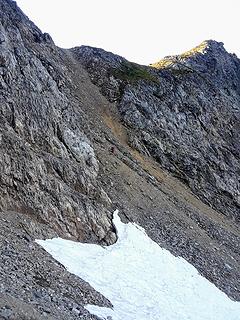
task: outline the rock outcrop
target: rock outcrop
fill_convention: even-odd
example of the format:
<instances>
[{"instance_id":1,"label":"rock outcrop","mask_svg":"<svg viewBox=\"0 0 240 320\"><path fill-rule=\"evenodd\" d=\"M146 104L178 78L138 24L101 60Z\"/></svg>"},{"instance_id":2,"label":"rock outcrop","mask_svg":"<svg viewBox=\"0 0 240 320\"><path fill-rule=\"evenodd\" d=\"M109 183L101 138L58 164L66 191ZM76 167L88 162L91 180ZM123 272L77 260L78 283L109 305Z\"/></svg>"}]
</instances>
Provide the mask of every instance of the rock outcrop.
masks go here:
<instances>
[{"instance_id":1,"label":"rock outcrop","mask_svg":"<svg viewBox=\"0 0 240 320\"><path fill-rule=\"evenodd\" d=\"M101 92L111 101L116 101L122 120L129 128L129 144L141 152L152 156L166 169L185 182L197 196L210 205L219 210L225 215L239 221L240 215L240 161L240 61L234 54L230 54L224 49L223 44L211 40L204 42L196 48L179 56L167 57L159 62L146 67L131 63L120 57L96 48L82 47L72 49L76 57L87 69L93 82L100 87Z\"/></svg>"},{"instance_id":2,"label":"rock outcrop","mask_svg":"<svg viewBox=\"0 0 240 320\"><path fill-rule=\"evenodd\" d=\"M97 181L99 166L91 141L91 133L88 128L86 116L81 109L81 103L73 95L72 75L65 62L66 54L55 46L50 36L41 32L16 6L13 1L2 0L0 4L0 40L0 79L1 101L0 127L1 135L0 176L0 206L2 210L12 210L37 215L41 221L50 224L61 234L72 236L76 239L88 241L98 241L107 237L106 241L114 241L114 233L109 231L111 227L111 215L107 207L102 205L106 197L101 196L105 193ZM90 200L92 195L96 198L99 193L99 202Z\"/></svg>"}]
</instances>

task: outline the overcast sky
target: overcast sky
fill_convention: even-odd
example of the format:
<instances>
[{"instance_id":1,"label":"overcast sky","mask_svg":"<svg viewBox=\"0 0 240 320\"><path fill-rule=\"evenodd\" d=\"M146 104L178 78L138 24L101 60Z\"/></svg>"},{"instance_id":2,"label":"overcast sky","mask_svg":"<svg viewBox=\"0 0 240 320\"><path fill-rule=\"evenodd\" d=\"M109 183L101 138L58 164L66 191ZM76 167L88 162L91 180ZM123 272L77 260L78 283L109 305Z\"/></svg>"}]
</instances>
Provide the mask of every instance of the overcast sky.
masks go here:
<instances>
[{"instance_id":1,"label":"overcast sky","mask_svg":"<svg viewBox=\"0 0 240 320\"><path fill-rule=\"evenodd\" d=\"M240 57L239 35L240 25L240 0L234 0L159 0L42 0L17 0L18 5L41 30L50 34L57 45L64 48L82 45L89 45L102 48L123 56L132 61L144 64L155 62L166 55L177 54L190 49L205 40L212 39L224 42L226 50L236 53Z\"/></svg>"}]
</instances>

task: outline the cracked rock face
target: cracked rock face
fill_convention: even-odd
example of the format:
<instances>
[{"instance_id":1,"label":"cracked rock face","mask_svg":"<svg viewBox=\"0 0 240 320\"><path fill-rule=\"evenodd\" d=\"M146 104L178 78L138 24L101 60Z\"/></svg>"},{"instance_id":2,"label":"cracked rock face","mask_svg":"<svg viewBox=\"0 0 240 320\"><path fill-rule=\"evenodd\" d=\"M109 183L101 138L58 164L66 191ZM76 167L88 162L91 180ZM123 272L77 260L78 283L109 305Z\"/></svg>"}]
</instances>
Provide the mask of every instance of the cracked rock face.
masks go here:
<instances>
[{"instance_id":1,"label":"cracked rock face","mask_svg":"<svg viewBox=\"0 0 240 320\"><path fill-rule=\"evenodd\" d=\"M85 241L98 241L110 234L106 241L114 241L114 233L108 232L112 228L111 221L111 216L108 205L101 205L106 199L101 195L105 193L97 181L99 166L94 149L90 140L91 133L86 125L86 117L79 106L79 102L71 95L72 87L71 75L64 63L64 53L55 46L49 35L42 33L16 6L15 2L2 0L0 4L0 77L1 104L0 117L0 206L2 210L13 210L30 215L34 214L42 221L51 225L59 234L63 234ZM91 194L99 194L99 201L90 201Z\"/></svg>"},{"instance_id":2,"label":"cracked rock face","mask_svg":"<svg viewBox=\"0 0 240 320\"><path fill-rule=\"evenodd\" d=\"M77 161L81 163L81 166L85 167L88 175L93 177L94 179L97 175L99 169L98 162L95 155L94 150L91 145L90 142L84 134L82 133L77 134L69 129L68 129L64 131L63 138L65 144L70 151L73 155L76 160Z\"/></svg>"},{"instance_id":3,"label":"cracked rock face","mask_svg":"<svg viewBox=\"0 0 240 320\"><path fill-rule=\"evenodd\" d=\"M129 129L129 144L142 153L153 156L161 165L189 185L193 192L204 201L227 216L239 221L240 203L240 142L240 61L235 55L227 53L222 44L211 40L202 44L203 51L194 50L180 56L169 57L155 64L156 68L139 66L128 62L124 59L102 50L88 47L81 47L72 49L76 57L87 69L93 82L100 87L101 92L111 101L116 101L122 120Z\"/></svg>"}]
</instances>

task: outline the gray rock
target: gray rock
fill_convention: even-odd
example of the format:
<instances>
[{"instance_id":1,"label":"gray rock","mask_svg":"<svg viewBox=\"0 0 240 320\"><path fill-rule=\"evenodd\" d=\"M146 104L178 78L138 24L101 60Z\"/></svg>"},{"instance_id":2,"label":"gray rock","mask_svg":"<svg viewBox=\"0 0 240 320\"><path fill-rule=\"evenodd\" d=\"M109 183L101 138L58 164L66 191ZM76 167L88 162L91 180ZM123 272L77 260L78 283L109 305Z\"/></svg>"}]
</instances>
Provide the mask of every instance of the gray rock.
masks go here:
<instances>
[{"instance_id":1,"label":"gray rock","mask_svg":"<svg viewBox=\"0 0 240 320\"><path fill-rule=\"evenodd\" d=\"M201 44L202 51L194 50L179 56L168 57L149 68L130 63L120 57L96 48L82 47L71 49L76 57L85 67L94 83L98 85L101 91L110 101L117 100L117 104L122 120L129 128L129 144L134 148L144 154L151 154L161 165L187 184L198 197L227 216L239 220L240 208L239 204L240 190L239 180L240 164L239 160L240 154L240 60L233 54L227 53L222 44L211 40Z\"/></svg>"},{"instance_id":2,"label":"gray rock","mask_svg":"<svg viewBox=\"0 0 240 320\"><path fill-rule=\"evenodd\" d=\"M210 41L205 49L206 53L167 58L159 64L166 66L161 69L137 65L104 50L87 47L65 50L57 48L48 34L43 34L19 9L14 1L0 0L0 188L0 310L7 306L13 311L3 311L11 319L98 319L83 308L86 303L110 307L111 303L78 277L72 275L35 243L34 239L62 236L69 239L107 245L116 241L116 231L112 224L112 211L119 208L123 222L134 222L144 227L149 236L163 247L193 264L199 272L232 298L240 300L239 239L239 229L236 221L229 221L227 215L238 219L239 213L239 88L239 60L226 52L221 44ZM186 186L167 172L172 173L191 187L197 196L193 195ZM201 202L199 198L222 211L226 215L220 214Z\"/></svg>"},{"instance_id":3,"label":"gray rock","mask_svg":"<svg viewBox=\"0 0 240 320\"><path fill-rule=\"evenodd\" d=\"M90 199L92 194L102 194L102 189L97 180L99 165L91 140L91 132L86 124L86 116L79 106L79 102L73 95L72 75L63 61L68 59L65 53L56 47L48 34L42 34L39 29L30 22L12 1L2 0L0 4L0 35L1 40L0 55L1 68L0 83L1 98L0 131L0 209L9 210L13 209L26 214L37 216L42 222L50 224L59 234L63 234L87 241L97 241L107 236L112 225L108 209L109 203L103 207L101 195L94 202ZM92 232L93 225L96 233Z\"/></svg>"}]
</instances>

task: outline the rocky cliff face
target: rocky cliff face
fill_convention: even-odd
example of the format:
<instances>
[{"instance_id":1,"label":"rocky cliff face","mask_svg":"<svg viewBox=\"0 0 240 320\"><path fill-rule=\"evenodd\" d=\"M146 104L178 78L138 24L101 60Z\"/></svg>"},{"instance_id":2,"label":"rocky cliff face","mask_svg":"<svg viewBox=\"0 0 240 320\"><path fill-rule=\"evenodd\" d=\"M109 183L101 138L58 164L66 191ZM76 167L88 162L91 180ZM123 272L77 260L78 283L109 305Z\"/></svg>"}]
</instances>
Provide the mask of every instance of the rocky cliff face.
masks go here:
<instances>
[{"instance_id":1,"label":"rocky cliff face","mask_svg":"<svg viewBox=\"0 0 240 320\"><path fill-rule=\"evenodd\" d=\"M186 53L179 56L168 57L148 67L139 66L124 59L102 50L88 47L73 48L73 51L79 61L83 64L90 74L92 81L99 86L102 93L111 101L116 101L122 120L129 128L129 144L139 151L152 156L165 168L189 185L193 192L205 202L217 209L227 216L239 220L240 200L240 187L239 182L240 164L239 160L240 154L240 60L233 54L227 53L222 44L211 40L203 43L198 47Z\"/></svg>"},{"instance_id":2,"label":"rocky cliff face","mask_svg":"<svg viewBox=\"0 0 240 320\"><path fill-rule=\"evenodd\" d=\"M0 210L0 319L97 319L82 308L87 302L110 307L110 303L86 283L70 274L34 243L34 239L60 236L81 241L105 244L113 243L117 236L112 224L112 213L115 208L119 209L123 221L133 221L144 227L151 238L176 255L183 257L196 267L199 272L234 299L240 299L239 240L238 222L239 218L239 176L240 172L239 155L240 63L237 57L226 52L222 44L212 41L205 42L195 49L180 56L168 57L149 67L141 66L101 49L86 47L78 47L68 50L57 48L48 34L44 34L23 14L13 0L0 0Z\"/></svg>"},{"instance_id":3,"label":"rocky cliff face","mask_svg":"<svg viewBox=\"0 0 240 320\"><path fill-rule=\"evenodd\" d=\"M41 221L52 224L56 230L83 240L94 240L92 230L96 231L95 240L103 239L111 226L110 217L107 207L109 199L97 181L99 166L91 141L91 133L88 127L86 116L80 107L81 103L73 95L74 86L72 82L72 75L63 59L67 60L64 53L55 46L49 35L43 33L28 20L12 1L1 1L0 50L1 75L0 79L1 101L1 112L0 116L1 128L0 185L0 205L3 210L15 210L30 215L34 213ZM90 199L92 195L100 200L93 203ZM106 207L101 204L108 202ZM85 226L91 225L90 230Z\"/></svg>"}]
</instances>

